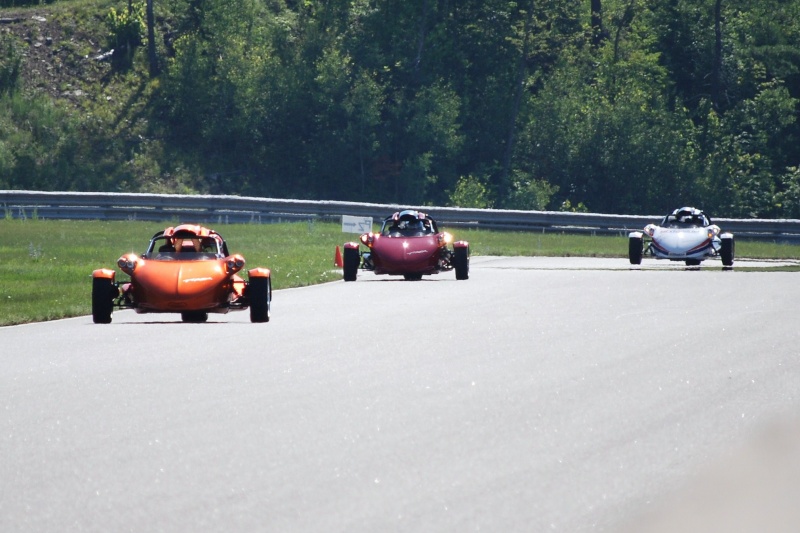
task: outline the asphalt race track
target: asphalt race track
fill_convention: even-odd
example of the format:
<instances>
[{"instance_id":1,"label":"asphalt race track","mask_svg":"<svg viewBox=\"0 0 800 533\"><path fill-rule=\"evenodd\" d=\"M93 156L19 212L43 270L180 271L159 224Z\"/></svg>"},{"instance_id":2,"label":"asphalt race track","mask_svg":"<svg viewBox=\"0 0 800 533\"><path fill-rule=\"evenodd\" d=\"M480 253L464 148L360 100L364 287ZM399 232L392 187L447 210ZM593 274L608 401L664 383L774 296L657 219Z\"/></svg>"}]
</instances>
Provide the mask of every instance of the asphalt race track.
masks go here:
<instances>
[{"instance_id":1,"label":"asphalt race track","mask_svg":"<svg viewBox=\"0 0 800 533\"><path fill-rule=\"evenodd\" d=\"M648 262L631 268L625 260L475 257L468 281L455 281L452 272L414 282L360 273L358 281L275 291L271 323L251 325L248 312L212 316L207 324L182 324L178 315L139 315L117 311L111 325L94 325L88 317L0 329L0 531L7 532L585 532L796 532L800 520L800 334L797 310L800 294L797 272L723 271L717 261L693 270Z\"/></svg>"}]
</instances>

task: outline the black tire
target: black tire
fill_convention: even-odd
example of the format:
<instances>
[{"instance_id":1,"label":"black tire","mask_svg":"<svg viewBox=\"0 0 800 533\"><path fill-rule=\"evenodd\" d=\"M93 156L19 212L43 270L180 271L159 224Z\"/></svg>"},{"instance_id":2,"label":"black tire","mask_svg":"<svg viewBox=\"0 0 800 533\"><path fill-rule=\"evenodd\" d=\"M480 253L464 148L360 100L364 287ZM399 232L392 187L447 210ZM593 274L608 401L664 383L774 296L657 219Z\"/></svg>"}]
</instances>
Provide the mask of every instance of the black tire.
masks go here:
<instances>
[{"instance_id":1,"label":"black tire","mask_svg":"<svg viewBox=\"0 0 800 533\"><path fill-rule=\"evenodd\" d=\"M733 238L728 239L722 239L720 253L722 261L723 266L729 267L733 266L735 251L735 244Z\"/></svg>"},{"instance_id":2,"label":"black tire","mask_svg":"<svg viewBox=\"0 0 800 533\"><path fill-rule=\"evenodd\" d=\"M453 263L455 271L456 280L464 280L469 279L469 251L468 247L460 247L454 249Z\"/></svg>"},{"instance_id":3,"label":"black tire","mask_svg":"<svg viewBox=\"0 0 800 533\"><path fill-rule=\"evenodd\" d=\"M343 279L347 282L356 281L357 277L357 272L360 265L360 256L358 248L345 248L343 256Z\"/></svg>"},{"instance_id":4,"label":"black tire","mask_svg":"<svg viewBox=\"0 0 800 533\"><path fill-rule=\"evenodd\" d=\"M686 266L698 266L702 263L700 259L686 259L685 262Z\"/></svg>"},{"instance_id":5,"label":"black tire","mask_svg":"<svg viewBox=\"0 0 800 533\"><path fill-rule=\"evenodd\" d=\"M272 290L270 277L258 277L254 278L250 278L248 291L250 302L250 319L252 323L264 323L270 321Z\"/></svg>"},{"instance_id":6,"label":"black tire","mask_svg":"<svg viewBox=\"0 0 800 533\"><path fill-rule=\"evenodd\" d=\"M640 265L642 261L643 251L643 239L640 237L629 237L629 258L630 264L635 265Z\"/></svg>"},{"instance_id":7,"label":"black tire","mask_svg":"<svg viewBox=\"0 0 800 533\"><path fill-rule=\"evenodd\" d=\"M418 281L422 279L423 275L424 274L418 273L408 273L403 275L403 276L406 281Z\"/></svg>"},{"instance_id":8,"label":"black tire","mask_svg":"<svg viewBox=\"0 0 800 533\"><path fill-rule=\"evenodd\" d=\"M186 312L181 312L181 318L183 322L188 323L205 323L208 319L208 313L201 311L188 311Z\"/></svg>"},{"instance_id":9,"label":"black tire","mask_svg":"<svg viewBox=\"0 0 800 533\"><path fill-rule=\"evenodd\" d=\"M107 324L112 322L113 301L116 292L116 288L111 280L106 278L93 278L92 297L92 312L93 322L97 324Z\"/></svg>"}]
</instances>

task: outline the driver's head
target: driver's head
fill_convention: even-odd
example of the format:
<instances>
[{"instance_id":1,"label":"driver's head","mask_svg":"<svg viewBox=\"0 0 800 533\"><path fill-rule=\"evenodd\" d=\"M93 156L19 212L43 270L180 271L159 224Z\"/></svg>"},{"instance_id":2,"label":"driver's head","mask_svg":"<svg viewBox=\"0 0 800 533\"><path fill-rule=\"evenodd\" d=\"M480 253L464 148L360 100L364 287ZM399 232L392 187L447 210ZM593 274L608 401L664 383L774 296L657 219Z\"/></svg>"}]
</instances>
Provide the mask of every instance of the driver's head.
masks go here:
<instances>
[{"instance_id":1,"label":"driver's head","mask_svg":"<svg viewBox=\"0 0 800 533\"><path fill-rule=\"evenodd\" d=\"M184 251L199 251L200 245L199 239L175 238L174 241L174 245L177 252Z\"/></svg>"}]
</instances>

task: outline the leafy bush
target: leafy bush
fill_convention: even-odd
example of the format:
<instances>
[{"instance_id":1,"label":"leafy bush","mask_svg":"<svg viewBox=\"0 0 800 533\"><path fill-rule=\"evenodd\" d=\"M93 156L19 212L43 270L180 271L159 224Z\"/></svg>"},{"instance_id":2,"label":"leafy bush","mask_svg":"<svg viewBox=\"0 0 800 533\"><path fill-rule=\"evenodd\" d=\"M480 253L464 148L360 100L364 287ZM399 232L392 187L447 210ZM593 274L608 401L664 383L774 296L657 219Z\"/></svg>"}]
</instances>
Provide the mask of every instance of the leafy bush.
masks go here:
<instances>
[{"instance_id":1,"label":"leafy bush","mask_svg":"<svg viewBox=\"0 0 800 533\"><path fill-rule=\"evenodd\" d=\"M0 95L9 94L16 90L18 86L20 73L22 62L22 57L19 42L15 37L5 34L0 34Z\"/></svg>"},{"instance_id":2,"label":"leafy bush","mask_svg":"<svg viewBox=\"0 0 800 533\"><path fill-rule=\"evenodd\" d=\"M469 208L488 208L492 207L493 203L490 192L480 179L470 175L459 179L454 190L450 195L450 205L458 207Z\"/></svg>"},{"instance_id":3,"label":"leafy bush","mask_svg":"<svg viewBox=\"0 0 800 533\"><path fill-rule=\"evenodd\" d=\"M553 196L558 192L559 187L552 185L545 180L530 179L518 174L512 184L510 195L506 202L505 207L510 209L531 210L546 210Z\"/></svg>"},{"instance_id":4,"label":"leafy bush","mask_svg":"<svg viewBox=\"0 0 800 533\"><path fill-rule=\"evenodd\" d=\"M109 47L114 49L113 58L115 67L123 70L128 68L132 65L135 49L142 44L145 27L144 16L145 6L143 2L129 3L128 8L118 11L112 6L107 15L106 20L109 30Z\"/></svg>"}]
</instances>

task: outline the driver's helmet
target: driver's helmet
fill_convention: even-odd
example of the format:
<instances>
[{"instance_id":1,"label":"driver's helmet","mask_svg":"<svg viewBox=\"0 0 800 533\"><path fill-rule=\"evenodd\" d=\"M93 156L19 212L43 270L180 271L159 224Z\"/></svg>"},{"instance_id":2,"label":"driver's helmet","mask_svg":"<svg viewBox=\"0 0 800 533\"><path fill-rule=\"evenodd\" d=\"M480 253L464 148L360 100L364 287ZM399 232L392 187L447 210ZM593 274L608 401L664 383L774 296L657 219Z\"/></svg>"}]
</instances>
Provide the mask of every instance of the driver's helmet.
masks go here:
<instances>
[{"instance_id":1,"label":"driver's helmet","mask_svg":"<svg viewBox=\"0 0 800 533\"><path fill-rule=\"evenodd\" d=\"M424 215L415 210L403 210L393 215L393 227L405 232L420 231L423 229L422 219Z\"/></svg>"},{"instance_id":2,"label":"driver's helmet","mask_svg":"<svg viewBox=\"0 0 800 533\"><path fill-rule=\"evenodd\" d=\"M425 217L424 215L415 210L409 210L411 209L401 211L395 214L394 219L401 221L406 221L410 222L414 221L418 221Z\"/></svg>"},{"instance_id":3,"label":"driver's helmet","mask_svg":"<svg viewBox=\"0 0 800 533\"><path fill-rule=\"evenodd\" d=\"M683 207L685 208L676 209L673 213L675 220L685 223L692 223L698 220L701 213L698 209L689 207Z\"/></svg>"},{"instance_id":4,"label":"driver's helmet","mask_svg":"<svg viewBox=\"0 0 800 533\"><path fill-rule=\"evenodd\" d=\"M420 215L418 211L414 210L404 210L395 214L394 218L402 220L406 220L417 219Z\"/></svg>"}]
</instances>

